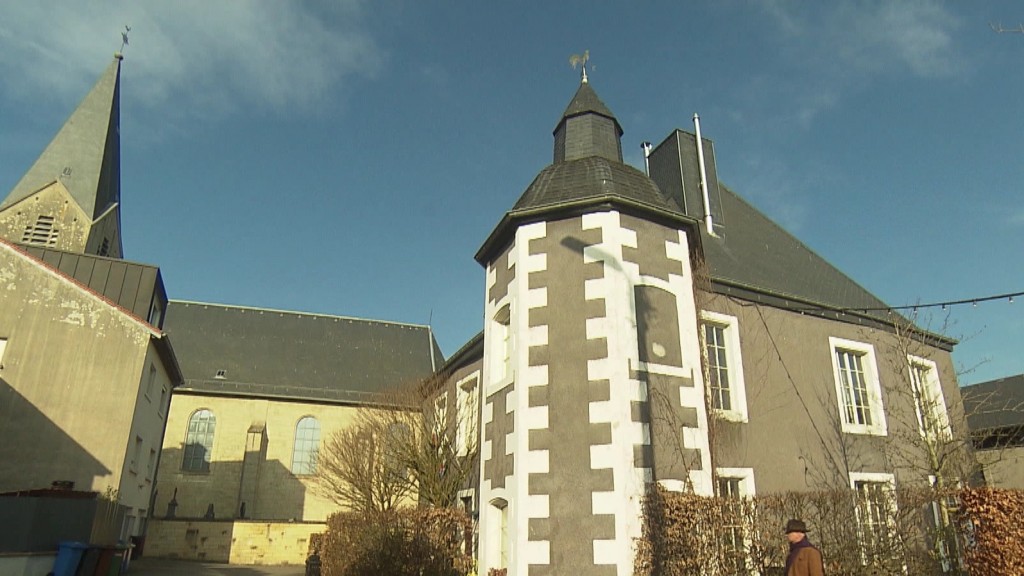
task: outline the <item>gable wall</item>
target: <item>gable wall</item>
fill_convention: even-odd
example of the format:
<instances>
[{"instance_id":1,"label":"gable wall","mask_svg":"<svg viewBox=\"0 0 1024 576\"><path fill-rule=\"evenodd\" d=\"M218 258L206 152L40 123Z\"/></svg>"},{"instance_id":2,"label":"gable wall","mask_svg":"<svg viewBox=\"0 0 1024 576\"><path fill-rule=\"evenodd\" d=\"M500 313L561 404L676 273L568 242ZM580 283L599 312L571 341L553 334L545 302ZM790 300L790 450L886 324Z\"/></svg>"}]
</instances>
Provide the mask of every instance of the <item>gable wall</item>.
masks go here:
<instances>
[{"instance_id":1,"label":"gable wall","mask_svg":"<svg viewBox=\"0 0 1024 576\"><path fill-rule=\"evenodd\" d=\"M39 191L16 203L0 211L0 236L12 242L21 243L26 229L35 225L40 215L54 217L53 228L58 231L56 242L48 247L71 252L85 252L92 221L81 209L66 188L59 182L54 182Z\"/></svg>"},{"instance_id":2,"label":"gable wall","mask_svg":"<svg viewBox=\"0 0 1024 576\"><path fill-rule=\"evenodd\" d=\"M152 345L149 330L120 311L8 248L0 246L0 338L7 338L0 376L5 401L0 402L0 434L6 440L0 444L0 491L49 487L54 480L74 480L76 489L102 491L120 487L144 361ZM159 431L146 426L146 437L159 436Z\"/></svg>"}]
</instances>

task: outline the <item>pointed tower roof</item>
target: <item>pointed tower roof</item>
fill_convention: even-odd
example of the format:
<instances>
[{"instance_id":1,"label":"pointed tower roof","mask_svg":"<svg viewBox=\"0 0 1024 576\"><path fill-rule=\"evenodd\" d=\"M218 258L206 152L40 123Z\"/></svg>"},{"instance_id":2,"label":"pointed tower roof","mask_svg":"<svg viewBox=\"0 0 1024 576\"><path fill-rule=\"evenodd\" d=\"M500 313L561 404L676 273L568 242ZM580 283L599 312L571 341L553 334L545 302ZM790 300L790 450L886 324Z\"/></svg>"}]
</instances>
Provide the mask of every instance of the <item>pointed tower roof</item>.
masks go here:
<instances>
[{"instance_id":1,"label":"pointed tower roof","mask_svg":"<svg viewBox=\"0 0 1024 576\"><path fill-rule=\"evenodd\" d=\"M477 261L483 264L506 243L516 227L521 224L612 207L650 219L692 225L693 219L686 216L676 202L662 193L654 182L642 172L624 163L621 148L622 127L583 75L581 83L554 130L554 162L542 170L489 236L476 255Z\"/></svg>"},{"instance_id":2,"label":"pointed tower roof","mask_svg":"<svg viewBox=\"0 0 1024 576\"><path fill-rule=\"evenodd\" d=\"M576 93L567 107L553 133L555 138L554 151L554 163L596 156L618 163L622 163L621 140L623 130L614 115L600 99L584 76Z\"/></svg>"},{"instance_id":3,"label":"pointed tower roof","mask_svg":"<svg viewBox=\"0 0 1024 576\"><path fill-rule=\"evenodd\" d=\"M121 55L117 55L97 82L29 170L0 205L1 209L26 197L55 181L60 180L85 212L94 219L120 200L119 92Z\"/></svg>"},{"instance_id":4,"label":"pointed tower roof","mask_svg":"<svg viewBox=\"0 0 1024 576\"><path fill-rule=\"evenodd\" d=\"M600 99L590 85L588 81L582 81L576 93L563 114L559 124L564 123L567 118L590 112L601 115L613 120L618 124L617 120L614 115Z\"/></svg>"}]
</instances>

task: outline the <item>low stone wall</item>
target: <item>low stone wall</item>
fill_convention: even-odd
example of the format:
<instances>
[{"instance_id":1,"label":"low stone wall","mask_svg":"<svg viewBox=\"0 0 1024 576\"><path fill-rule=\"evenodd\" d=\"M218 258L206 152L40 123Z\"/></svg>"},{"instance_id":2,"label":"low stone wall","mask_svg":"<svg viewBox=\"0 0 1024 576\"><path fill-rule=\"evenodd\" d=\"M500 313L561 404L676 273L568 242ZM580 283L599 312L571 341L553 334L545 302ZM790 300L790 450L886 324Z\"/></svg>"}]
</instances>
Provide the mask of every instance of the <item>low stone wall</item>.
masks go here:
<instances>
[{"instance_id":1,"label":"low stone wall","mask_svg":"<svg viewBox=\"0 0 1024 576\"><path fill-rule=\"evenodd\" d=\"M171 520L151 519L148 526L145 544L145 557L172 558L246 565L303 565L307 556L311 536L325 532L327 526L323 523L258 521L254 520L221 521L191 520Z\"/></svg>"}]
</instances>

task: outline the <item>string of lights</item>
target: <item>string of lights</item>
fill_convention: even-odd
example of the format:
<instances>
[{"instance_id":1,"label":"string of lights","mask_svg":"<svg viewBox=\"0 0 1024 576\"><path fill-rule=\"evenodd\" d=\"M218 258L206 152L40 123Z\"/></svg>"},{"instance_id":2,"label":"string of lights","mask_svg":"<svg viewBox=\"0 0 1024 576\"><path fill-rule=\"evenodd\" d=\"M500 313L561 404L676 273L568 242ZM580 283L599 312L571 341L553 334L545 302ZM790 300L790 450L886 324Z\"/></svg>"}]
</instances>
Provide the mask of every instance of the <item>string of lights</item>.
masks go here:
<instances>
[{"instance_id":1,"label":"string of lights","mask_svg":"<svg viewBox=\"0 0 1024 576\"><path fill-rule=\"evenodd\" d=\"M885 307L856 307L831 309L840 312L862 313L875 312L887 312L905 310L912 310L916 312L921 309L934 308L940 308L943 310L955 306L968 304L975 306L979 303L1000 300L1007 300L1010 304L1014 303L1014 297L1024 297L1024 291L1019 291L1010 293L953 300ZM824 310L825 308L817 307L806 309L810 310Z\"/></svg>"}]
</instances>

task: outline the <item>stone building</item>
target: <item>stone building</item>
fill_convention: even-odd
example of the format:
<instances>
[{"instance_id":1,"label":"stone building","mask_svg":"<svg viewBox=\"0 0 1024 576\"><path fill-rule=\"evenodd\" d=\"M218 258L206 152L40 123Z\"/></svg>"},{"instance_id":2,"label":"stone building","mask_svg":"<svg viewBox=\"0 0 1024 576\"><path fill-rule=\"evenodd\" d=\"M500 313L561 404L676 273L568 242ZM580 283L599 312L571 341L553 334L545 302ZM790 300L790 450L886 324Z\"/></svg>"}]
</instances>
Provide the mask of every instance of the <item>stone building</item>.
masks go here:
<instances>
[{"instance_id":1,"label":"stone building","mask_svg":"<svg viewBox=\"0 0 1024 576\"><path fill-rule=\"evenodd\" d=\"M719 182L711 141L678 129L648 154L650 177L622 162L622 127L585 78L555 128L553 158L499 222L475 256L485 269L486 295L483 337L446 387L450 402L472 380L480 392L479 569L507 568L509 574L632 574L635 539L641 535L641 499L652 481L670 489L729 496L842 486L872 494L905 483L927 484L932 473L924 457L922 435L963 432L956 378L950 357L953 341L913 326Z\"/></svg>"},{"instance_id":2,"label":"stone building","mask_svg":"<svg viewBox=\"0 0 1024 576\"><path fill-rule=\"evenodd\" d=\"M920 444L964 432L950 339L916 328L719 182L712 141L679 129L648 152L648 174L622 162L622 126L584 78L555 127L553 158L500 220L474 256L484 269L485 298L481 332L445 361L428 327L267 309L153 299L138 327L158 353L172 340L181 371L169 353L161 366L177 386L167 414L154 504L147 509L160 519L150 542L160 553L237 562L278 562L272 551L287 545L291 561L300 559L311 534L334 508L310 484L311 453L382 390L439 373L446 378L437 405L476 415L450 430L468 450L479 445L479 476L461 494L464 507L479 515L479 572L506 567L509 574L631 574L643 494L655 482L670 489L729 496L841 486L869 493L928 482L933 473L919 452ZM55 274L31 249L101 263L119 255L116 135L117 60L60 134L0 208L0 231L12 243L3 245L3 257L48 279ZM10 354L21 353L14 332L1 333ZM114 438L112 452L132 454L132 442ZM254 522L268 527L258 537Z\"/></svg>"},{"instance_id":3,"label":"stone building","mask_svg":"<svg viewBox=\"0 0 1024 576\"><path fill-rule=\"evenodd\" d=\"M120 56L116 58L26 174L0 204L0 422L0 492L12 492L61 486L113 495L127 510L121 536L142 535L148 517L171 392L183 379L175 355L161 327L168 299L157 267L120 260L119 92Z\"/></svg>"}]
</instances>

